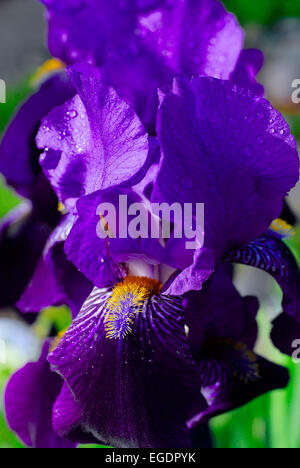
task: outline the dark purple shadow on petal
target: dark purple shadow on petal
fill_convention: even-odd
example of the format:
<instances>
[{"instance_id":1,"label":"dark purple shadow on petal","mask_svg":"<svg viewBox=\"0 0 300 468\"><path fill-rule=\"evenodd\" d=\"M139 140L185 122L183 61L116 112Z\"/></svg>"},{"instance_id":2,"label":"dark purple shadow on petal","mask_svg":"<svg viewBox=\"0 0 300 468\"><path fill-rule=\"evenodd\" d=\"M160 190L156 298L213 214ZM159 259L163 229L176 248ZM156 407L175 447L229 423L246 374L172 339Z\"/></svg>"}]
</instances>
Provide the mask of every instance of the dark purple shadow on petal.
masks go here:
<instances>
[{"instance_id":1,"label":"dark purple shadow on petal","mask_svg":"<svg viewBox=\"0 0 300 468\"><path fill-rule=\"evenodd\" d=\"M78 443L87 444L93 444L91 443L99 444L99 440L94 437L91 433L83 432L80 428L80 420L82 417L80 405L76 403L70 390L66 383L64 383L61 392L54 405L52 413L53 417L53 426L56 433L61 435L68 433L69 440L77 441ZM70 427L74 427L75 429L70 431Z\"/></svg>"},{"instance_id":2,"label":"dark purple shadow on petal","mask_svg":"<svg viewBox=\"0 0 300 468\"><path fill-rule=\"evenodd\" d=\"M14 307L27 286L34 272L37 265L44 246L51 231L49 226L45 223L40 221L31 210L30 206L24 203L14 210L1 220L0 233L0 308L9 307Z\"/></svg>"},{"instance_id":3,"label":"dark purple shadow on petal","mask_svg":"<svg viewBox=\"0 0 300 468\"><path fill-rule=\"evenodd\" d=\"M280 219L282 219L288 223L289 225L293 225L293 226L297 223L297 219L295 214L294 214L287 201L285 199L283 209L280 216Z\"/></svg>"},{"instance_id":4,"label":"dark purple shadow on petal","mask_svg":"<svg viewBox=\"0 0 300 468\"><path fill-rule=\"evenodd\" d=\"M218 267L215 274L211 278L204 286L203 290L188 293L185 297L184 303L185 307L185 318L189 331L188 339L195 356L199 353L204 342L217 339L229 338L237 342L241 342L248 346L249 349L253 349L256 341L258 332L257 328L256 317L259 306L257 298L248 296L243 298L233 285L230 265L222 265Z\"/></svg>"},{"instance_id":5,"label":"dark purple shadow on petal","mask_svg":"<svg viewBox=\"0 0 300 468\"><path fill-rule=\"evenodd\" d=\"M272 323L273 327L271 333L271 338L273 343L281 352L290 356L300 347L300 326L299 322L292 317L285 313L281 313Z\"/></svg>"},{"instance_id":6,"label":"dark purple shadow on petal","mask_svg":"<svg viewBox=\"0 0 300 468\"><path fill-rule=\"evenodd\" d=\"M83 303L90 293L93 287L92 283L78 271L74 265L68 261L63 249L64 243L74 222L74 217L71 215L66 215L50 236L45 247L41 258L30 283L18 303L18 307L25 313L35 312L36 313L45 308L52 306L57 306L65 304L69 306L73 317L77 315Z\"/></svg>"},{"instance_id":7,"label":"dark purple shadow on petal","mask_svg":"<svg viewBox=\"0 0 300 468\"><path fill-rule=\"evenodd\" d=\"M212 363L215 373L210 366L206 367L206 372L202 374L206 383L201 390L208 403L208 408L190 420L188 424L190 428L202 423L206 422L211 418L237 408L246 404L252 400L270 391L286 387L289 381L289 376L288 371L284 368L268 361L257 355L257 360L259 367L259 378L252 381L246 382L235 376L233 373L235 362L229 363L229 367L225 367L221 360Z\"/></svg>"}]
</instances>

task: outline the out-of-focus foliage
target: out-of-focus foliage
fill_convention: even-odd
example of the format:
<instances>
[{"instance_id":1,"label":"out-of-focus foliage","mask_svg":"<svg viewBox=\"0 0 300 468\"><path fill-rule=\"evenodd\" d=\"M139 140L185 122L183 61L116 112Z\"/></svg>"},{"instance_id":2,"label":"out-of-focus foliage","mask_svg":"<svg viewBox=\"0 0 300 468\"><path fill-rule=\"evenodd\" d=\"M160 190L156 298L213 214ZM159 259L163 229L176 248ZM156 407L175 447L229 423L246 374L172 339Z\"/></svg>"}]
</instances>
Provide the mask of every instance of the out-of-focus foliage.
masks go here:
<instances>
[{"instance_id":1,"label":"out-of-focus foliage","mask_svg":"<svg viewBox=\"0 0 300 468\"><path fill-rule=\"evenodd\" d=\"M10 210L17 206L19 202L19 198L8 188L5 186L4 182L3 182L0 177L0 219Z\"/></svg>"},{"instance_id":2,"label":"out-of-focus foliage","mask_svg":"<svg viewBox=\"0 0 300 468\"><path fill-rule=\"evenodd\" d=\"M288 17L300 17L300 2L296 0L253 0L249 1L245 0L224 0L223 2L227 9L235 13L241 24L245 25L250 23L254 23L262 25L270 25L280 19Z\"/></svg>"},{"instance_id":3,"label":"out-of-focus foliage","mask_svg":"<svg viewBox=\"0 0 300 468\"><path fill-rule=\"evenodd\" d=\"M292 133L297 140L298 141L300 141L300 116L298 115L284 115L285 118L288 122L290 126L291 130Z\"/></svg>"},{"instance_id":4,"label":"out-of-focus foliage","mask_svg":"<svg viewBox=\"0 0 300 468\"><path fill-rule=\"evenodd\" d=\"M287 243L289 247L292 251L294 255L295 255L298 261L298 262L300 266L300 225L298 225L295 229L295 233L288 241L287 239Z\"/></svg>"},{"instance_id":5,"label":"out-of-focus foliage","mask_svg":"<svg viewBox=\"0 0 300 468\"><path fill-rule=\"evenodd\" d=\"M6 103L0 106L0 134L3 131L10 119L13 113L18 106L25 98L31 91L31 87L28 79L18 86L12 89L8 89L6 97Z\"/></svg>"},{"instance_id":6,"label":"out-of-focus foliage","mask_svg":"<svg viewBox=\"0 0 300 468\"><path fill-rule=\"evenodd\" d=\"M42 311L39 315L37 320L35 324L35 330L37 334L40 338L44 338L48 336L51 331L54 330L58 333L65 331L69 327L71 323L71 315L69 309L66 307L52 307Z\"/></svg>"}]
</instances>

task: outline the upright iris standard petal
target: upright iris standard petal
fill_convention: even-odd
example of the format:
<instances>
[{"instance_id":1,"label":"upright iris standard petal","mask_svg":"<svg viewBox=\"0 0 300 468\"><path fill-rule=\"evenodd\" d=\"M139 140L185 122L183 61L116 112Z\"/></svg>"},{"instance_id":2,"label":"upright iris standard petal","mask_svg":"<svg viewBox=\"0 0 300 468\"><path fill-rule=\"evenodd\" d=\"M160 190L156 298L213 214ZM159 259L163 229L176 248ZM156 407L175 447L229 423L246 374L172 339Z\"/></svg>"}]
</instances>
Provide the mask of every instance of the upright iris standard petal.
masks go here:
<instances>
[{"instance_id":1,"label":"upright iris standard petal","mask_svg":"<svg viewBox=\"0 0 300 468\"><path fill-rule=\"evenodd\" d=\"M271 275L277 281L283 292L283 299L282 306L284 312L293 317L300 323L300 272L295 258L285 243L276 235L269 231L257 239L243 246L230 249L224 256L224 260L235 263L240 263L261 269Z\"/></svg>"},{"instance_id":2,"label":"upright iris standard petal","mask_svg":"<svg viewBox=\"0 0 300 468\"><path fill-rule=\"evenodd\" d=\"M205 238L204 249L195 252L194 264L189 271L178 276L170 290L171 293L184 293L189 285L185 280L191 277L191 269L194 276L201 269L202 253L211 251L208 269L213 270L215 261L220 259L225 249L234 245L241 245L250 241L261 235L281 212L283 198L296 183L299 176L299 162L295 140L291 135L287 124L277 111L265 100L254 97L248 92L227 82L208 78L195 78L191 80L179 79L174 82L173 91L164 98L159 112L158 131L163 153L163 157L153 196L154 201L205 203ZM198 286L193 284L191 290Z\"/></svg>"},{"instance_id":3,"label":"upright iris standard petal","mask_svg":"<svg viewBox=\"0 0 300 468\"><path fill-rule=\"evenodd\" d=\"M129 181L134 178L146 163L149 149L148 137L144 128L134 112L116 93L113 89L103 84L96 69L86 65L82 65L69 69L69 75L78 93L74 98L63 106L55 109L45 118L37 136L37 145L45 150L41 158L41 164L60 200L66 205L67 209L74 209L76 200L83 195Z\"/></svg>"},{"instance_id":4,"label":"upright iris standard petal","mask_svg":"<svg viewBox=\"0 0 300 468\"><path fill-rule=\"evenodd\" d=\"M84 60L94 63L100 64L106 61L109 57L117 55L128 54L128 49L134 47L135 30L137 26L136 12L137 14L136 0L117 0L113 1L107 0L70 0L62 2L58 0L41 0L48 8L49 31L48 42L51 54L69 64Z\"/></svg>"},{"instance_id":5,"label":"upright iris standard petal","mask_svg":"<svg viewBox=\"0 0 300 468\"><path fill-rule=\"evenodd\" d=\"M190 442L185 421L199 410L203 409L203 400L200 394L196 364L190 353L184 330L183 311L181 299L162 295L154 295L145 299L145 288L151 296L151 284L157 287L152 280L129 278L127 282L118 286L117 292L95 289L84 305L82 310L57 347L49 356L52 369L58 372L65 380L81 409L73 412L74 417L65 416L65 421L71 420L69 427L58 421L53 424L64 429L61 435L70 436L80 427L83 431L91 433L99 440L115 447L188 447ZM64 409L61 404L59 417L61 422Z\"/></svg>"},{"instance_id":6,"label":"upright iris standard petal","mask_svg":"<svg viewBox=\"0 0 300 468\"><path fill-rule=\"evenodd\" d=\"M231 81L232 81L242 87L251 90L252 93L258 96L263 96L264 92L264 87L256 82L256 77L263 65L264 59L264 55L260 50L256 49L244 49L241 53L237 64L234 71L231 75Z\"/></svg>"},{"instance_id":7,"label":"upright iris standard petal","mask_svg":"<svg viewBox=\"0 0 300 468\"><path fill-rule=\"evenodd\" d=\"M6 415L10 428L15 431L22 441L30 447L41 448L74 448L75 444L62 439L54 431L52 424L52 407L62 388L62 381L60 377L51 371L46 358L49 350L49 341L44 346L39 361L35 363L30 363L13 375L8 383L5 393L5 405Z\"/></svg>"},{"instance_id":8,"label":"upright iris standard petal","mask_svg":"<svg viewBox=\"0 0 300 468\"><path fill-rule=\"evenodd\" d=\"M110 62L117 61L125 57L130 63L130 57L147 55L147 51L151 53L148 57L153 59L173 72L173 76L180 73L191 74L204 74L228 79L236 64L243 46L244 34L235 17L226 11L218 0L181 0L170 2L163 0L142 2L138 0L115 1L105 0L100 3L94 0L82 0L61 5L59 1L42 0L49 9L49 46L51 53L68 64L83 60L96 64L100 67ZM158 86L166 84L161 82Z\"/></svg>"},{"instance_id":9,"label":"upright iris standard petal","mask_svg":"<svg viewBox=\"0 0 300 468\"><path fill-rule=\"evenodd\" d=\"M141 41L146 48L162 58L167 67L172 70L173 76L181 74L190 75L199 74L228 80L236 65L243 46L244 34L234 15L228 13L220 2L216 0L180 0L176 2L161 2L159 8L139 17Z\"/></svg>"},{"instance_id":10,"label":"upright iris standard petal","mask_svg":"<svg viewBox=\"0 0 300 468\"><path fill-rule=\"evenodd\" d=\"M41 189L36 193L39 186L38 181L41 171L38 160L39 156L39 152L35 146L34 139L42 118L50 112L54 107L62 104L74 95L74 91L71 85L63 74L57 74L45 82L38 91L23 104L12 121L3 137L0 148L0 172L5 176L7 183L13 186L21 195L32 199L33 197L38 203L40 197L45 198L45 191L50 189L44 183Z\"/></svg>"},{"instance_id":11,"label":"upright iris standard petal","mask_svg":"<svg viewBox=\"0 0 300 468\"><path fill-rule=\"evenodd\" d=\"M226 11L218 0L179 0L170 2L165 0L131 0L121 1L101 0L86 0L67 2L41 0L48 8L49 31L48 40L51 53L69 65L79 61L83 61L94 64L100 69L103 80L115 88L126 101L132 105L149 131L154 132L158 100L157 89L169 86L173 78L179 74L212 76L229 80L237 65L239 70L238 74L243 83L261 93L261 87L254 82L256 66L251 59L240 67L240 55L242 51L244 34L235 17Z\"/></svg>"}]
</instances>

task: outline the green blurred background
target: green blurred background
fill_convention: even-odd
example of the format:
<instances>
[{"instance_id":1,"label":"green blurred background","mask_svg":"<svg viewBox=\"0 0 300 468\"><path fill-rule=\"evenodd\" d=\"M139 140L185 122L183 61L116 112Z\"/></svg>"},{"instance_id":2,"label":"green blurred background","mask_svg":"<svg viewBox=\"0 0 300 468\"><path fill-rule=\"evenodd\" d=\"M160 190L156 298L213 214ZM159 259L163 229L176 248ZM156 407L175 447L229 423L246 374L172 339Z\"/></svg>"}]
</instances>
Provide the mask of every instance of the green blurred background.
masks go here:
<instances>
[{"instance_id":1,"label":"green blurred background","mask_svg":"<svg viewBox=\"0 0 300 468\"><path fill-rule=\"evenodd\" d=\"M266 357L289 368L292 380L286 390L277 391L262 397L240 409L215 419L211 424L216 448L300 448L300 365L293 364L291 360L274 349L269 338L270 320L280 312L281 295L274 282L264 275L255 274L247 269L240 268L237 272L236 283L242 293L253 293L257 291L262 305L259 316L261 334L257 347L258 351ZM300 129L299 108L291 103L291 82L300 76L300 3L293 0L250 0L225 0L224 3L228 10L234 12L246 31L246 46L251 47L258 47L265 53L266 63L260 77L266 88L266 94L273 104L284 113L290 124L295 137L300 141ZM5 79L8 85L7 104L0 104L0 132L2 132L18 104L32 91L30 84L30 74L49 57L45 45L45 28L43 20L43 9L33 0L11 0L0 2L0 77ZM31 329L23 324L21 331L26 339L35 341L38 349L40 339L47 334L53 324L60 330L64 329L70 320L69 312L63 308L44 311L36 325ZM17 346L9 346L7 352L7 364L0 364L0 394L10 374L22 365L30 358ZM23 446L6 426L2 403L0 409L0 448L19 448ZM0 218L19 203L20 199L0 180ZM299 187L292 192L289 202L296 214L300 215ZM289 242L298 259L300 259L300 228ZM29 10L36 26L33 36L29 29ZM6 30L2 28L1 21L9 22ZM14 25L19 25L17 40ZM1 316L11 318L10 311ZM22 50L22 61L17 59ZM26 48L27 32L30 37ZM7 52L12 43L11 55Z\"/></svg>"}]
</instances>

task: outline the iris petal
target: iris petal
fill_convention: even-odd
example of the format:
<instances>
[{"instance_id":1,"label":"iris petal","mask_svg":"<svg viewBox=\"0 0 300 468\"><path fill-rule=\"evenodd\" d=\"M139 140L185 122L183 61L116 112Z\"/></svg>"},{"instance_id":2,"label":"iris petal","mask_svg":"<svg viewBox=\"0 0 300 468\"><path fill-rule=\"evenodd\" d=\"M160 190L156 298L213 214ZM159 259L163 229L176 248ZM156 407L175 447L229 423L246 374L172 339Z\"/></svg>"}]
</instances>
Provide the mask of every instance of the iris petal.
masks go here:
<instances>
[{"instance_id":1,"label":"iris petal","mask_svg":"<svg viewBox=\"0 0 300 468\"><path fill-rule=\"evenodd\" d=\"M76 446L72 443L62 439L55 433L52 424L52 406L59 394L62 386L62 381L57 374L51 372L47 359L47 354L49 350L49 342L46 342L43 348L41 356L38 362L28 364L12 376L7 386L5 393L5 404L7 420L12 430L14 430L25 444L31 447L40 448L71 448Z\"/></svg>"},{"instance_id":2,"label":"iris petal","mask_svg":"<svg viewBox=\"0 0 300 468\"><path fill-rule=\"evenodd\" d=\"M82 64L71 67L68 71L71 80L78 94L71 100L62 106L54 109L48 116L44 118L37 137L37 144L44 152L41 157L41 164L47 177L50 181L60 200L68 210L76 211L75 206L77 200L80 196L133 180L132 186L135 182L135 178L146 162L148 157L148 137L144 128L133 110L117 94L113 89L107 86L101 81L99 72L91 66Z\"/></svg>"},{"instance_id":3,"label":"iris petal","mask_svg":"<svg viewBox=\"0 0 300 468\"><path fill-rule=\"evenodd\" d=\"M273 343L281 352L291 356L296 352L298 358L297 348L299 348L300 342L300 323L292 317L285 313L281 313L272 323L273 326L271 334L271 338Z\"/></svg>"},{"instance_id":4,"label":"iris petal","mask_svg":"<svg viewBox=\"0 0 300 468\"><path fill-rule=\"evenodd\" d=\"M18 303L18 307L25 313L32 312L36 313L45 308L52 306L56 306L65 304L70 307L73 316L76 316L85 300L91 291L93 286L76 268L67 258L63 250L64 243L67 238L72 227L75 219L73 215L67 215L61 221L51 234L47 242L33 276L21 298Z\"/></svg>"},{"instance_id":5,"label":"iris petal","mask_svg":"<svg viewBox=\"0 0 300 468\"><path fill-rule=\"evenodd\" d=\"M238 263L251 266L267 272L277 281L283 292L283 301L282 303L283 311L300 321L300 272L295 258L285 243L276 235L268 231L256 240L249 243L241 247L231 249L224 255L224 260L228 262Z\"/></svg>"},{"instance_id":6,"label":"iris petal","mask_svg":"<svg viewBox=\"0 0 300 468\"><path fill-rule=\"evenodd\" d=\"M219 347L213 346L211 349L211 355L203 356L202 365L201 363L203 384L201 391L207 402L208 407L202 412L190 419L187 425L191 428L200 423L206 422L211 418L244 405L257 397L274 389L284 388L288 384L289 378L288 371L284 368L268 361L261 357L252 353L248 354L246 347L239 345L232 346L229 342L228 351L224 353L226 346ZM222 353L218 355L218 351L222 348Z\"/></svg>"},{"instance_id":7,"label":"iris petal","mask_svg":"<svg viewBox=\"0 0 300 468\"><path fill-rule=\"evenodd\" d=\"M64 428L64 435L70 435L80 427L83 431L91 433L99 440L117 447L186 447L190 445L185 421L203 407L204 401L200 394L197 367L191 355L184 331L182 302L180 298L164 296L154 296L146 300L141 311L136 314L131 333L122 339L111 339L106 336L105 323L107 301L111 296L111 291L95 289L84 305L81 312L56 348L49 356L52 369L62 375L80 407L81 416L76 423Z\"/></svg>"},{"instance_id":8,"label":"iris petal","mask_svg":"<svg viewBox=\"0 0 300 468\"><path fill-rule=\"evenodd\" d=\"M261 235L280 214L285 194L295 185L299 177L299 161L296 143L290 132L287 124L278 112L266 101L229 82L207 78L197 77L191 80L181 78L174 81L173 90L165 96L160 108L158 122L158 132L163 154L159 172L151 199L156 202L205 203L205 233L204 246L195 252L193 265L177 277L168 292L172 294L182 294L188 290L201 289L203 280L207 279L224 253L225 249L233 245L242 245ZM203 264L207 274L203 275Z\"/></svg>"}]
</instances>

